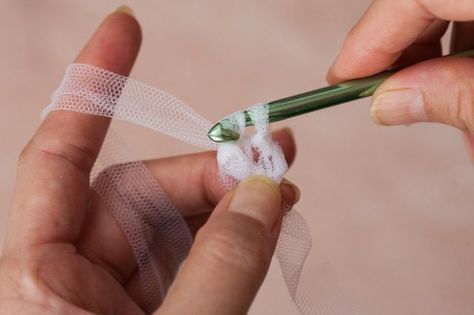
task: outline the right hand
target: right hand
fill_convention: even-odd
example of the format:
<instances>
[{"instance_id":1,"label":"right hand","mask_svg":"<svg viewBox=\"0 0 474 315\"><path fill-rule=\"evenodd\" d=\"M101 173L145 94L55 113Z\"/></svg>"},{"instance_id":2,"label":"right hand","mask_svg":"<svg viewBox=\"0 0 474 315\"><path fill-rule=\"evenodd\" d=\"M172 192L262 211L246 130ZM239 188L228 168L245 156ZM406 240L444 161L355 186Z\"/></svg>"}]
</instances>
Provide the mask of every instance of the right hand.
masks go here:
<instances>
[{"instance_id":1,"label":"right hand","mask_svg":"<svg viewBox=\"0 0 474 315\"><path fill-rule=\"evenodd\" d=\"M474 48L474 11L474 1L470 0L447 1L443 0L375 0L360 21L356 24L347 37L339 55L328 73L328 81L334 83L375 74L382 71L395 64L405 65L440 56L442 52L440 39L445 32L450 21L455 21L453 31L451 51L456 52ZM419 122L438 122L453 126L463 131L468 141L472 160L474 161L474 59L451 57L432 59L401 70L383 83L375 92L372 108L372 114L375 121L383 125L398 125Z\"/></svg>"}]
</instances>

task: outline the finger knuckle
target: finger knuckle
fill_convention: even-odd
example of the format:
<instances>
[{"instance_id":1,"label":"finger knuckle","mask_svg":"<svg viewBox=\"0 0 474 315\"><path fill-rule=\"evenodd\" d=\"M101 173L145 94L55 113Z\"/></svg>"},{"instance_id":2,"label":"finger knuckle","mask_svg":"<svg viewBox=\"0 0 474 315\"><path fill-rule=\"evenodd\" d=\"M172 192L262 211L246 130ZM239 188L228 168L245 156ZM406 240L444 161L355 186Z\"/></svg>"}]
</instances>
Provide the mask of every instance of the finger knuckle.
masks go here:
<instances>
[{"instance_id":1,"label":"finger knuckle","mask_svg":"<svg viewBox=\"0 0 474 315\"><path fill-rule=\"evenodd\" d=\"M47 290L45 290L45 286L41 284L40 270L40 266L26 258L21 259L8 257L3 257L2 261L0 261L0 279L3 286L0 286L0 296L4 298L27 301L32 301L40 299L47 301Z\"/></svg>"},{"instance_id":2,"label":"finger knuckle","mask_svg":"<svg viewBox=\"0 0 474 315\"><path fill-rule=\"evenodd\" d=\"M43 140L33 138L25 147L21 152L18 159L18 163L21 165L34 160L41 161L46 159L49 160L56 160L70 165L85 175L89 175L90 170L95 160L95 156L89 148L73 143L68 142L63 140L59 141L52 140L48 141L41 141Z\"/></svg>"}]
</instances>

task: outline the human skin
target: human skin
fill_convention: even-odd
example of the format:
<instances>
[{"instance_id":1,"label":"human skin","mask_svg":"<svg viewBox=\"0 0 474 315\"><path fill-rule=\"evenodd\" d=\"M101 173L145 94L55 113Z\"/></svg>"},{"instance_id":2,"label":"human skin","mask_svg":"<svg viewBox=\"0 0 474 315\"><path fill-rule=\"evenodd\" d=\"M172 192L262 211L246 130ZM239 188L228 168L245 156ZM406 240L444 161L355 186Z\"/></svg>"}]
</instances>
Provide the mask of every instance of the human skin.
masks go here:
<instances>
[{"instance_id":1,"label":"human skin","mask_svg":"<svg viewBox=\"0 0 474 315\"><path fill-rule=\"evenodd\" d=\"M99 197L89 187L89 174L99 151L110 121L106 118L65 111L54 111L47 116L19 158L16 183L3 253L0 262L0 314L34 314L38 313L59 314L143 314L144 302L139 290L137 266L133 252L118 223ZM278 186L266 177L253 177L244 181L234 190L227 193L219 182L215 151L147 161L146 165L168 195L172 203L180 210L195 236L195 241L189 254L157 314L214 314L241 314L247 311L266 274L274 250L282 219L281 206L282 200L293 205L299 197L298 189L287 180ZM106 18L78 56L76 62L91 64L124 75L129 74L139 50L141 35L139 24L128 8L121 8ZM280 144L289 163L294 160L295 146L291 133L285 130L275 132L273 136Z\"/></svg>"},{"instance_id":2,"label":"human skin","mask_svg":"<svg viewBox=\"0 0 474 315\"><path fill-rule=\"evenodd\" d=\"M449 21L454 21L451 51L457 52L474 48L474 22L474 2L470 0L404 0L400 1L386 0L375 0L360 20L349 33L339 54L327 75L328 81L334 83L375 74L384 70L393 65L408 65L430 58L434 58L403 69L384 82L375 92L372 107L372 116L377 123L384 125L397 125L421 122L435 122L451 125L464 132L473 163L474 160L474 60L470 58L435 58L442 54L440 39L446 31Z\"/></svg>"}]
</instances>

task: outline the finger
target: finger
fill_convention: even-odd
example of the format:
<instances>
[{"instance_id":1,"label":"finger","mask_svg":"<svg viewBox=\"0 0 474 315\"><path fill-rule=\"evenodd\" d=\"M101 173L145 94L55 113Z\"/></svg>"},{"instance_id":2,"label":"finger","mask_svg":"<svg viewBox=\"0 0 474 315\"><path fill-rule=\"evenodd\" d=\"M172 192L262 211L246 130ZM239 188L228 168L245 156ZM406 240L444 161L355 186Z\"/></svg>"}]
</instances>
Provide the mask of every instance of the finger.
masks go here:
<instances>
[{"instance_id":1,"label":"finger","mask_svg":"<svg viewBox=\"0 0 474 315\"><path fill-rule=\"evenodd\" d=\"M473 89L474 83L474 60L469 58L460 58L450 57L429 60L403 70L393 76L383 83L375 93L372 108L373 117L379 124L390 125L408 124L418 122L436 122L451 125L470 134L474 134L474 106L472 101L474 97Z\"/></svg>"},{"instance_id":2,"label":"finger","mask_svg":"<svg viewBox=\"0 0 474 315\"><path fill-rule=\"evenodd\" d=\"M130 278L125 285L126 290L129 295L139 306L143 308L147 305L143 295L141 276L137 270ZM280 185L281 197L285 204L292 205L296 204L299 200L300 196L299 188L289 181L284 179ZM281 225L281 217L274 228L272 232L275 243L277 239L277 235ZM206 223L209 216L209 214L205 214L198 217L206 216L206 220L201 220L199 228L196 227L196 229L193 233L194 236L198 230ZM221 209L223 210L226 208L219 208L215 210L218 211ZM189 217L187 218L188 223L189 225Z\"/></svg>"},{"instance_id":3,"label":"finger","mask_svg":"<svg viewBox=\"0 0 474 315\"><path fill-rule=\"evenodd\" d=\"M437 19L433 21L427 29L418 37L416 41L403 51L401 55L391 67L405 67L425 60L434 58L442 55L442 48L441 39L449 25L449 22Z\"/></svg>"},{"instance_id":4,"label":"finger","mask_svg":"<svg viewBox=\"0 0 474 315\"><path fill-rule=\"evenodd\" d=\"M474 18L474 2L470 0L458 0L454 2L439 0L408 0L404 1L382 0L376 0L361 19L354 27L347 37L340 53L336 59L328 74L328 81L335 82L371 75L385 70L399 58L404 50L414 43L417 39L431 24L436 18L445 20L466 21Z\"/></svg>"},{"instance_id":5,"label":"finger","mask_svg":"<svg viewBox=\"0 0 474 315\"><path fill-rule=\"evenodd\" d=\"M281 219L281 197L279 189L272 181L264 177L252 177L241 183L236 190L226 195L221 201L205 225L198 233L194 244L178 275L157 314L185 314L191 312L198 314L222 314L224 309L226 314L246 314L267 272L274 249Z\"/></svg>"},{"instance_id":6,"label":"finger","mask_svg":"<svg viewBox=\"0 0 474 315\"><path fill-rule=\"evenodd\" d=\"M219 173L215 152L201 152L203 153L192 154L153 160L145 162L147 167L156 179L172 203L186 218L191 230L197 231L207 219L209 214L226 192L219 179ZM113 215L98 196L94 195L91 203L93 210L88 215L80 238L77 243L78 251L87 258L110 272L121 283L130 282L130 278L136 273L136 259L127 239ZM291 131L287 128L273 132L273 138L280 144L289 164L294 160L295 152L295 145ZM284 194L285 200L290 203L295 203L297 198L288 193ZM287 188L283 185L282 191L292 191L291 187ZM98 176L107 176L107 171ZM126 187L121 187L122 191L126 191Z\"/></svg>"},{"instance_id":7,"label":"finger","mask_svg":"<svg viewBox=\"0 0 474 315\"><path fill-rule=\"evenodd\" d=\"M225 193L225 189L219 179L219 171L216 159L216 151L194 154L149 161L145 163L160 184L173 204L186 216L195 215L206 212L210 212ZM280 144L286 159L289 165L293 162L296 150L294 139L291 130L287 128L273 132L273 139ZM177 174L184 174L178 177ZM188 198L181 198L186 195Z\"/></svg>"},{"instance_id":8,"label":"finger","mask_svg":"<svg viewBox=\"0 0 474 315\"><path fill-rule=\"evenodd\" d=\"M7 246L16 246L49 242L70 242L78 236L88 203L89 195L89 172L98 153L109 123L107 118L65 111L56 111L49 114L23 152L19 161L17 183L15 192ZM90 64L125 75L130 71L139 49L141 35L139 25L133 17L122 10L109 15L103 22L77 58L76 62Z\"/></svg>"}]
</instances>

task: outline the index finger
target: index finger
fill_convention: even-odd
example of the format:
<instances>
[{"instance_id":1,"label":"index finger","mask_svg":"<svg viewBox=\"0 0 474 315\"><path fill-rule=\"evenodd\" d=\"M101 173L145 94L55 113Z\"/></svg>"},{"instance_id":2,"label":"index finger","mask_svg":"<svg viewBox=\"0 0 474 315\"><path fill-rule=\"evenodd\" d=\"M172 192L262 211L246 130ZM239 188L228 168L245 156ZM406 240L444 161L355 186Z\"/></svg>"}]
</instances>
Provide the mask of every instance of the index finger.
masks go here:
<instances>
[{"instance_id":1,"label":"index finger","mask_svg":"<svg viewBox=\"0 0 474 315\"><path fill-rule=\"evenodd\" d=\"M5 248L53 242L71 242L78 236L88 203L89 193L89 173L99 151L109 124L109 119L102 117L67 111L53 111L45 119L23 152L19 160L17 180ZM106 18L78 56L75 62L93 65L128 76L137 55L141 39L140 27L134 17L121 8Z\"/></svg>"},{"instance_id":2,"label":"index finger","mask_svg":"<svg viewBox=\"0 0 474 315\"><path fill-rule=\"evenodd\" d=\"M342 50L328 73L328 81L335 82L372 75L387 69L391 65L401 56L402 52L418 39L418 38L432 23L436 19L463 21L474 19L474 2L470 0L458 0L454 2L441 0L406 0L402 1L384 0L375 0L364 15L351 31L344 42Z\"/></svg>"}]
</instances>

